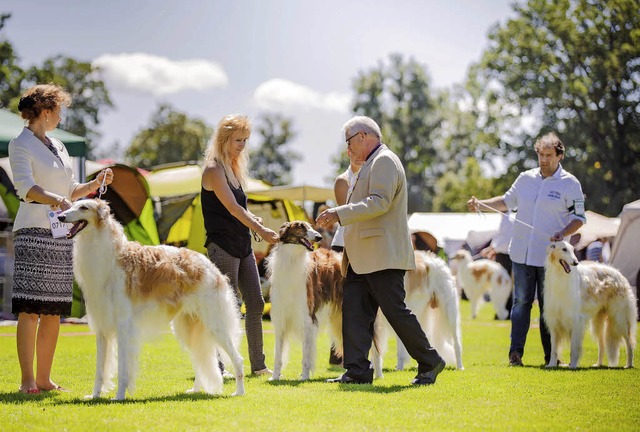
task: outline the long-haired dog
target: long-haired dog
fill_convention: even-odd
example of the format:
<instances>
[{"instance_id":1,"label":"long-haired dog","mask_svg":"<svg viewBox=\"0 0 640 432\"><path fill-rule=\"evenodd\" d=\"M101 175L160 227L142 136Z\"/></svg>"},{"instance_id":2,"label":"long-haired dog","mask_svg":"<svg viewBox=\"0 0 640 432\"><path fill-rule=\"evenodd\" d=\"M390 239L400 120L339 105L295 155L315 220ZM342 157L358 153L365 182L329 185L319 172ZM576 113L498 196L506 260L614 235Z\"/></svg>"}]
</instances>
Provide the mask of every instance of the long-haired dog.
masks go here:
<instances>
[{"instance_id":1,"label":"long-haired dog","mask_svg":"<svg viewBox=\"0 0 640 432\"><path fill-rule=\"evenodd\" d=\"M215 394L222 393L223 381L217 362L216 350L218 346L228 354L234 367L236 382L235 396L244 394L243 359L237 349L241 328L236 298L226 278L204 255L187 249L167 246L146 246L127 240L122 227L111 214L108 204L101 200L80 200L58 217L61 221L73 224L68 236L77 236L74 245L74 273L84 295L91 327L96 333L97 351L96 374L92 397L96 398L112 387L111 381L116 365L116 342L117 353L118 386L115 400L124 400L127 389L131 395L134 391L139 349L144 336L160 331L171 321L174 332L182 344L190 353L195 373L195 382L192 390Z\"/></svg>"},{"instance_id":2,"label":"long-haired dog","mask_svg":"<svg viewBox=\"0 0 640 432\"><path fill-rule=\"evenodd\" d=\"M495 311L499 319L504 320L508 318L509 312L506 307L507 302L512 290L512 281L510 275L501 265L494 261L484 259L473 261L471 254L465 250L460 250L450 259L452 271L456 274L459 285L461 286L470 302L471 308L471 317L475 319L481 305L484 301L484 294L489 295Z\"/></svg>"},{"instance_id":3,"label":"long-haired dog","mask_svg":"<svg viewBox=\"0 0 640 432\"><path fill-rule=\"evenodd\" d=\"M321 234L314 230L309 223L300 221L284 222L279 231L280 240L266 259L271 288L270 294L271 304L271 319L275 333L275 356L272 380L279 380L287 356L289 340L294 337L302 341L303 355L301 380L308 380L315 367L316 351L316 342L319 329L328 323L330 332L338 355L342 353L342 303L344 279L340 271L341 255L331 250L321 249L313 250L313 244L319 242L322 238Z\"/></svg>"},{"instance_id":4,"label":"long-haired dog","mask_svg":"<svg viewBox=\"0 0 640 432\"><path fill-rule=\"evenodd\" d=\"M624 339L627 355L626 368L633 367L637 319L636 299L628 281L620 272L611 266L594 262L578 262L573 248L568 242L552 242L548 247L545 268L544 299L544 317L551 336L551 355L548 367L556 367L561 345L565 340L570 341L570 368L576 368L581 357L583 340L588 322L591 321L591 330L598 344L598 362L593 366L603 366L605 351L610 365L614 367L618 364L621 344Z\"/></svg>"},{"instance_id":5,"label":"long-haired dog","mask_svg":"<svg viewBox=\"0 0 640 432\"><path fill-rule=\"evenodd\" d=\"M459 299L455 281L449 269L444 261L431 252L415 251L416 270L406 271L405 277L406 305L416 316L429 340L446 362L460 370L464 369L462 361L462 348L461 323L459 309ZM378 347L383 349L387 346L386 339L387 333L391 328L387 321L383 320L384 326L376 326L376 333L379 334L378 341L374 348L373 360L376 377L382 377L382 353L376 353ZM402 343L398 338L397 343L397 362L396 369L403 370L405 365L410 361L410 356Z\"/></svg>"}]
</instances>

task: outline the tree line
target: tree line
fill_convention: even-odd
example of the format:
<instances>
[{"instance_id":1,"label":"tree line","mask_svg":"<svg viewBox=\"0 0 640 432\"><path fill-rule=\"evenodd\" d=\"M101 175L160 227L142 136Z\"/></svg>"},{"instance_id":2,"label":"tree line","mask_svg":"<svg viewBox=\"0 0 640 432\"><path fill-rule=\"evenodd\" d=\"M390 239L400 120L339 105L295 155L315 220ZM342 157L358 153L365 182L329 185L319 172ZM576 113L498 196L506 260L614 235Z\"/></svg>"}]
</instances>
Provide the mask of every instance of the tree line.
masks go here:
<instances>
[{"instance_id":1,"label":"tree line","mask_svg":"<svg viewBox=\"0 0 640 432\"><path fill-rule=\"evenodd\" d=\"M367 70L358 71L353 80L353 113L372 117L381 125L384 141L398 154L406 169L409 191L409 211L466 211L465 200L472 195L485 197L503 194L521 171L538 165L533 147L536 138L549 131L557 131L568 149L563 165L580 180L587 198L587 209L615 217L625 203L639 198L640 181L640 0L530 0L513 6L513 16L503 24L497 24L488 32L488 45L478 62L470 66L464 82L446 89L434 89L427 66L395 53ZM87 137L90 144L99 137L96 131L101 114L113 107L107 89L92 65L58 55L39 65L23 69L17 62L17 56L9 40L0 40L0 104L14 111L21 91L37 82L55 82L69 89L75 101L61 127ZM149 126L137 133L125 153L126 162L146 168L163 163L201 159L213 127L162 104L152 116ZM250 175L274 185L289 184L293 166L302 156L286 146L296 133L292 120L274 112L260 116L256 130L262 143L251 154ZM345 154L336 154L333 158L336 175L347 167ZM10 16L0 16L0 30Z\"/></svg>"}]
</instances>

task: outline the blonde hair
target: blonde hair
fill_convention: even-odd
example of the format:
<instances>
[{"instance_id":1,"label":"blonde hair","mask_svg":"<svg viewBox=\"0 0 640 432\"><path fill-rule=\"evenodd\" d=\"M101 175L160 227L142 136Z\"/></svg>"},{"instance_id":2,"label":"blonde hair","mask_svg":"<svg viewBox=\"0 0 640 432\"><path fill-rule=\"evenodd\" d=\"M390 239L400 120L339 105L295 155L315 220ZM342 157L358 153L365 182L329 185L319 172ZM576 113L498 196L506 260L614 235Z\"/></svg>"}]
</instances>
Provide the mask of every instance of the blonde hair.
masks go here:
<instances>
[{"instance_id":1,"label":"blonde hair","mask_svg":"<svg viewBox=\"0 0 640 432\"><path fill-rule=\"evenodd\" d=\"M250 134L251 130L251 124L248 117L240 114L232 114L224 117L219 122L210 144L205 154L205 163L214 165L219 164L224 170L229 183L235 188L246 185L248 175L247 171L248 167L248 151L243 151L238 158L233 158L229 151L232 135L237 132L241 132Z\"/></svg>"},{"instance_id":2,"label":"blonde hair","mask_svg":"<svg viewBox=\"0 0 640 432\"><path fill-rule=\"evenodd\" d=\"M53 111L64 106L67 107L71 104L71 95L60 86L55 84L41 84L29 88L22 96L18 105L18 109L23 119L30 121L38 118L44 109Z\"/></svg>"}]
</instances>

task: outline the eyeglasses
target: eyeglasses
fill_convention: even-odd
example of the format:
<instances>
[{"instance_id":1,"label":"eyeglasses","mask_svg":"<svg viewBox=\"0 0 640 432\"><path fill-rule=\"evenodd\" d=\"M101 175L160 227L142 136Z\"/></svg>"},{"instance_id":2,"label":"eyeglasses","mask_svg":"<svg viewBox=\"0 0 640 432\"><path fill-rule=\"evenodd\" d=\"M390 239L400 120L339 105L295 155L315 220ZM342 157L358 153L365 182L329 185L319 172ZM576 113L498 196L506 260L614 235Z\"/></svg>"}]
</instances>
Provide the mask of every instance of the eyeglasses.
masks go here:
<instances>
[{"instance_id":1,"label":"eyeglasses","mask_svg":"<svg viewBox=\"0 0 640 432\"><path fill-rule=\"evenodd\" d=\"M350 146L350 140L354 138L355 137L360 134L361 131L359 131L357 132L351 136L346 139L346 142L347 146Z\"/></svg>"}]
</instances>

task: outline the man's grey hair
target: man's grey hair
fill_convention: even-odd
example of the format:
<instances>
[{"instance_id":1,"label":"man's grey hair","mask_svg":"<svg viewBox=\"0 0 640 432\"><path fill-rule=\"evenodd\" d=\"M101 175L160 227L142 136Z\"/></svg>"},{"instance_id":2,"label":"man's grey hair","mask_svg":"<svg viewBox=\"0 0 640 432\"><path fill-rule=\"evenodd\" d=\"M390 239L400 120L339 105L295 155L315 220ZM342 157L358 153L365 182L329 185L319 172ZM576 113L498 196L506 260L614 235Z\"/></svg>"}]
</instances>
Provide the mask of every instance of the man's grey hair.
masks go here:
<instances>
[{"instance_id":1,"label":"man's grey hair","mask_svg":"<svg viewBox=\"0 0 640 432\"><path fill-rule=\"evenodd\" d=\"M374 135L381 141L381 133L379 125L372 119L368 117L364 116L355 116L345 123L343 127L343 132L347 135L352 135L361 132Z\"/></svg>"}]
</instances>

